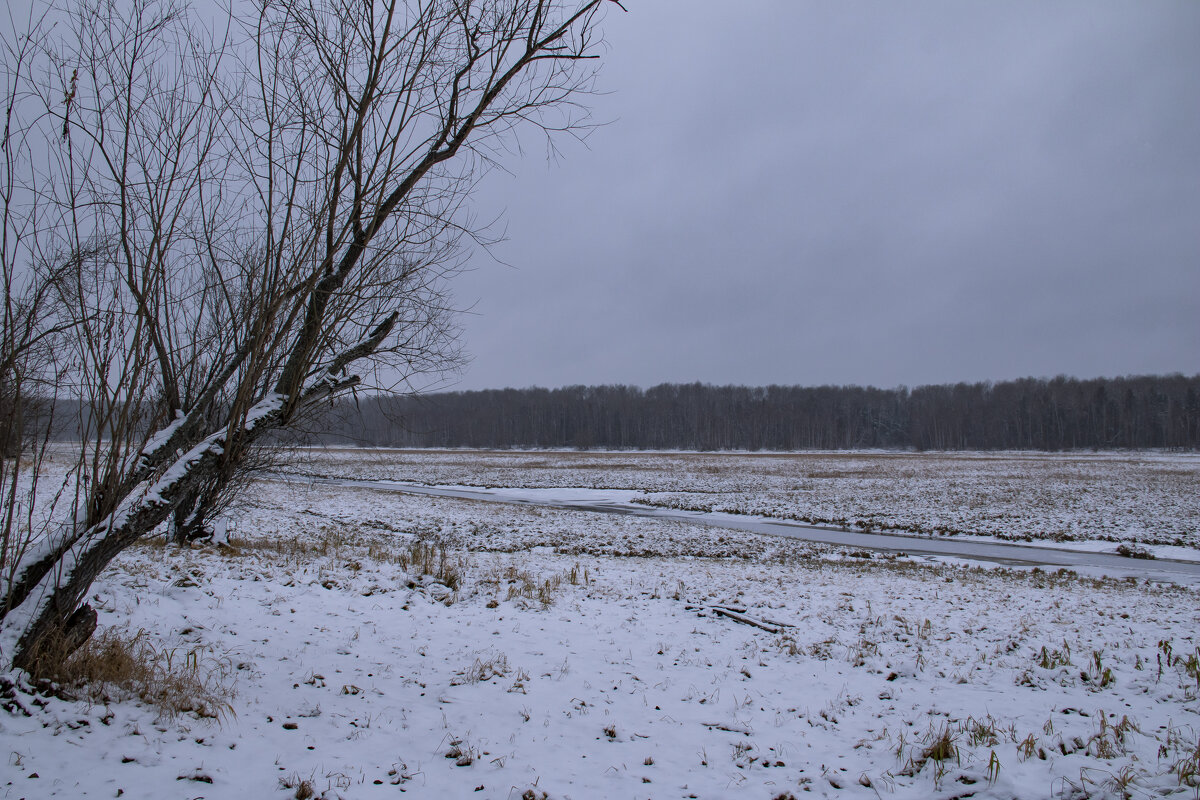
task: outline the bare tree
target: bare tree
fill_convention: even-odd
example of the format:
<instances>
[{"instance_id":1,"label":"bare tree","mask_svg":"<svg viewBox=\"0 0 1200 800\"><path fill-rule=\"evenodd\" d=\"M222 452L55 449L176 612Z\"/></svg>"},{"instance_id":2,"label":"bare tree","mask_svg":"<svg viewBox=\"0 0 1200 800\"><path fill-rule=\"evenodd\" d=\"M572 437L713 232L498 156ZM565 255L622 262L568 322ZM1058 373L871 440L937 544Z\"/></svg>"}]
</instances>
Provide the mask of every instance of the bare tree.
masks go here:
<instances>
[{"instance_id":1,"label":"bare tree","mask_svg":"<svg viewBox=\"0 0 1200 800\"><path fill-rule=\"evenodd\" d=\"M97 615L83 600L94 577L123 549L172 518L181 537L193 535L230 492L266 433L289 426L363 383L364 372L392 385L447 368L459 355L445 281L457 268L472 231L463 205L475 181L522 128L548 135L579 130L587 118L577 99L592 86L600 18L609 0L257 0L231 14L224 28L208 32L175 0L81 0L44 46L46 68L20 85L41 104L28 132L42 134L46 155L35 197L50 210L36 219L40 243L28 262L53 292L54 308L44 323L69 332L60 387L88 407L72 507L51 531L35 541L4 581L0 645L5 660L37 674L45 652L66 653L90 637Z\"/></svg>"}]
</instances>

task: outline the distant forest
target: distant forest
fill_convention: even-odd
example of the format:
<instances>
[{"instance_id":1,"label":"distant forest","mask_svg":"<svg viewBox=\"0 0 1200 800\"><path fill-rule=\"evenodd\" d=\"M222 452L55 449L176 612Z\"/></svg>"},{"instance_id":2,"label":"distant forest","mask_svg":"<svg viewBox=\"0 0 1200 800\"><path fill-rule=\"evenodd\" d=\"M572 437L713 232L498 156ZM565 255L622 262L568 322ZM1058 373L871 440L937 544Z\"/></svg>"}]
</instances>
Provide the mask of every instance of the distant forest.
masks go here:
<instances>
[{"instance_id":1,"label":"distant forest","mask_svg":"<svg viewBox=\"0 0 1200 800\"><path fill-rule=\"evenodd\" d=\"M367 396L339 405L317 425L320 441L368 446L421 447L736 450L784 450L869 448L955 450L1024 449L1047 450L1157 448L1200 450L1200 376L1167 375L1081 380L1067 377L888 389L852 386L771 386L758 388L693 384L663 384L646 390L628 386L584 386L449 392L412 397Z\"/></svg>"}]
</instances>

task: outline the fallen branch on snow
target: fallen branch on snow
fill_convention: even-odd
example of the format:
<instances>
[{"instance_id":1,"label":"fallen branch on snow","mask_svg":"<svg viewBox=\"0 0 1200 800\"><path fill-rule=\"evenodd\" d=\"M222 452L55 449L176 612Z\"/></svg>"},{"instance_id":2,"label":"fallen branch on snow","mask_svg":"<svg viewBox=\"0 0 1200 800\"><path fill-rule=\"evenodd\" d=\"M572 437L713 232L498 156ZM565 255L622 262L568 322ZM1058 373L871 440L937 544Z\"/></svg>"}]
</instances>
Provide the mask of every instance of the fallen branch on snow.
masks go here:
<instances>
[{"instance_id":1,"label":"fallen branch on snow","mask_svg":"<svg viewBox=\"0 0 1200 800\"><path fill-rule=\"evenodd\" d=\"M793 625L765 618L757 619L746 614L747 609L738 607L714 605L709 607L687 606L687 610L709 610L716 614L740 623L759 628L773 634L778 634L785 628L795 627Z\"/></svg>"}]
</instances>

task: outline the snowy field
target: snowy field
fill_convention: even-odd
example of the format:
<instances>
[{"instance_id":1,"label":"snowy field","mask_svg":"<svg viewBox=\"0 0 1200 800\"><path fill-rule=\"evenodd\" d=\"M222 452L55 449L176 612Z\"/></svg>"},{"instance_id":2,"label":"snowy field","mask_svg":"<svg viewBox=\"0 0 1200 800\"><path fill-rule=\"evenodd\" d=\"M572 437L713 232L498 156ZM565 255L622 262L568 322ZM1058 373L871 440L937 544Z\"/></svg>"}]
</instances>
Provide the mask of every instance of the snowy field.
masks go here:
<instances>
[{"instance_id":1,"label":"snowy field","mask_svg":"<svg viewBox=\"0 0 1200 800\"><path fill-rule=\"evenodd\" d=\"M147 660L181 678L165 693L159 680L77 700L17 693L0 699L0 742L5 758L0 797L297 798L691 798L859 798L1200 797L1200 594L1193 588L882 557L670 521L352 489L263 482L251 487L229 546L180 551L149 542L124 555L93 589L105 636L136 638ZM310 458L303 471L449 484L646 489L649 501L683 495L723 503L767 504L792 491L830 497L829 514L881 514L900 521L951 519L971 531L987 509L956 508L959 496L1005 496L1014 529L993 521L993 532L1084 530L1085 506L1115 537L1165 526L1194 545L1196 459L1152 456L935 457L871 455L798 457L438 453L389 455L341 452ZM883 485L910 471L925 477L889 511ZM1062 494L1090 499L1066 515Z\"/></svg>"}]
</instances>

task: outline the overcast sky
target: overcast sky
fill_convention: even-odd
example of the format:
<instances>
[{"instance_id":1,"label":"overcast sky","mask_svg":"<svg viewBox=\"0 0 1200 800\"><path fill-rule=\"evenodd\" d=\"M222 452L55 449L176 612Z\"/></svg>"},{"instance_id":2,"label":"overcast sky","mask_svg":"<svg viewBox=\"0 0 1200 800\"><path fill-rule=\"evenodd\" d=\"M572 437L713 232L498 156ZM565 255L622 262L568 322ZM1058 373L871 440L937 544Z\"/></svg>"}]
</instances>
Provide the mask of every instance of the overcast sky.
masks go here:
<instances>
[{"instance_id":1,"label":"overcast sky","mask_svg":"<svg viewBox=\"0 0 1200 800\"><path fill-rule=\"evenodd\" d=\"M1066 374L1081 377L1200 371L1200 2L855 2L625 0L630 13L610 13L604 26L610 46L591 106L597 119L611 122L580 145L565 141L563 159L550 164L538 142L481 185L473 209L483 219L502 213L507 240L493 250L505 265L478 252L454 285L457 303L474 309L464 317L464 344L474 360L452 388L463 389L608 383L867 384L883 387Z\"/></svg>"}]
</instances>

